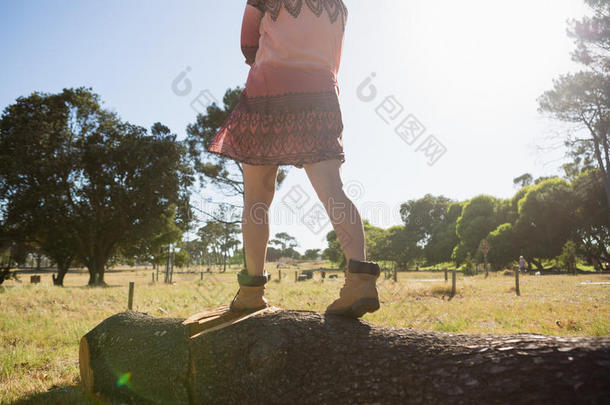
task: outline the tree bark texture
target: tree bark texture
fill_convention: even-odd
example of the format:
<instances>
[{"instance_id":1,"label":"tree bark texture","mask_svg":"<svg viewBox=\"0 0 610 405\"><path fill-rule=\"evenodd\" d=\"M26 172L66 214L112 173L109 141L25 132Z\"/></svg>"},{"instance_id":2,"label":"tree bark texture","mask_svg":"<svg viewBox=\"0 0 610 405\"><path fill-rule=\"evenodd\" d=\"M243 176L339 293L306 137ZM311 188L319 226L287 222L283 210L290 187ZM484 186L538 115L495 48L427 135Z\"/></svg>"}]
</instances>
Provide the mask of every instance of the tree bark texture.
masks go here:
<instances>
[{"instance_id":1,"label":"tree bark texture","mask_svg":"<svg viewBox=\"0 0 610 405\"><path fill-rule=\"evenodd\" d=\"M86 390L96 393L114 403L229 404L503 404L563 403L610 404L610 338L565 338L528 334L498 335L474 335L427 332L370 325L362 321L310 312L284 310L252 317L234 325L191 339L188 326L182 325L183 319L163 319L136 312L124 312L106 319L82 338L80 350L81 379Z\"/></svg>"}]
</instances>

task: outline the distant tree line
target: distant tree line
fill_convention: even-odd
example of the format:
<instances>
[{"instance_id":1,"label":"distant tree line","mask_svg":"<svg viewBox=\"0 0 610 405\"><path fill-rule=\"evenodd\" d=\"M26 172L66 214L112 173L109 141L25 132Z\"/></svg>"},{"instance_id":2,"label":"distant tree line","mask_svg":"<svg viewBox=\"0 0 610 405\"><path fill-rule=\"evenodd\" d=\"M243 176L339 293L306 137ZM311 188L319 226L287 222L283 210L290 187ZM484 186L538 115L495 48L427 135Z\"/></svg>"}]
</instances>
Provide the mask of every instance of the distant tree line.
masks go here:
<instances>
[{"instance_id":1,"label":"distant tree line","mask_svg":"<svg viewBox=\"0 0 610 405\"><path fill-rule=\"evenodd\" d=\"M571 181L560 178L541 178L532 183L528 180L511 199L501 199L486 195L480 195L466 201L454 201L442 196L427 195L420 199L407 201L401 205L400 212L405 224L383 229L365 222L367 256L372 260L389 261L402 268L453 263L458 266L470 261L484 263L481 241L486 240L490 247L488 258L491 268L502 269L517 261L522 254L531 268L544 270L543 263L558 258L565 249L575 249L574 254L600 271L603 263L610 262L609 210L601 176L598 170L586 170ZM324 256L345 266L345 258L337 241L336 234L332 230L328 235L329 246L324 252Z\"/></svg>"}]
</instances>

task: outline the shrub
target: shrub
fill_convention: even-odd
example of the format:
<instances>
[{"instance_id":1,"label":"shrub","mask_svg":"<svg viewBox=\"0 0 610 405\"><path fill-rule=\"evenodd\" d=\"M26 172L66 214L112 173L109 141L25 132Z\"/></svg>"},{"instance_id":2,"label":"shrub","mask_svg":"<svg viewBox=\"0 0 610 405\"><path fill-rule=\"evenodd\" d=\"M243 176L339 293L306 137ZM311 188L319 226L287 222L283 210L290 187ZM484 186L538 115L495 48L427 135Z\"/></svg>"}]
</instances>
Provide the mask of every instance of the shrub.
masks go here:
<instances>
[{"instance_id":1,"label":"shrub","mask_svg":"<svg viewBox=\"0 0 610 405\"><path fill-rule=\"evenodd\" d=\"M570 273L576 273L576 249L577 251L576 244L570 240L565 243L561 254L558 258L558 263L560 267Z\"/></svg>"},{"instance_id":2,"label":"shrub","mask_svg":"<svg viewBox=\"0 0 610 405\"><path fill-rule=\"evenodd\" d=\"M466 257L465 262L462 268L463 274L466 276L472 276L476 274L476 270L474 260L469 252Z\"/></svg>"}]
</instances>

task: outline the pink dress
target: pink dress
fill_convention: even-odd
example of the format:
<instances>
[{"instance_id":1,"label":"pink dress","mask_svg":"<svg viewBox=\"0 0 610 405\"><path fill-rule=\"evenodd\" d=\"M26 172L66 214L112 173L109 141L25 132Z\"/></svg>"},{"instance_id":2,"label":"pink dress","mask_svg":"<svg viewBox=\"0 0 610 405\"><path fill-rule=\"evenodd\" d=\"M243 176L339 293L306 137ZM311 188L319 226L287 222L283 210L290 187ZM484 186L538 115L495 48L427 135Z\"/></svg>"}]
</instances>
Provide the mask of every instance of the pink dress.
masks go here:
<instances>
[{"instance_id":1,"label":"pink dress","mask_svg":"<svg viewBox=\"0 0 610 405\"><path fill-rule=\"evenodd\" d=\"M243 19L241 37L241 46L247 64L251 66L245 87L238 104L221 127L209 146L207 151L253 165L293 165L301 169L305 163L313 163L329 159L339 159L342 164L345 160L342 137L343 125L338 96L337 72L340 64L347 13L347 9L341 0L248 0Z\"/></svg>"}]
</instances>

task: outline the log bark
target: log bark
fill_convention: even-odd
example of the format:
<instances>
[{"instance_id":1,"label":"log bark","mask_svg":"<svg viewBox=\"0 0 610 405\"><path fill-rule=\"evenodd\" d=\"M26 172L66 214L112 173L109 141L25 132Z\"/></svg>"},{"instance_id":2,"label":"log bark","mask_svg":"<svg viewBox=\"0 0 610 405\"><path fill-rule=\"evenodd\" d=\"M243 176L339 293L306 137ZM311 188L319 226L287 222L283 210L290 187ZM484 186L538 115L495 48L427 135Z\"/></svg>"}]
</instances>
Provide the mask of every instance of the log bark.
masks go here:
<instances>
[{"instance_id":1,"label":"log bark","mask_svg":"<svg viewBox=\"0 0 610 405\"><path fill-rule=\"evenodd\" d=\"M80 350L81 381L87 391L96 393L113 403L230 404L335 404L339 403L394 404L498 404L567 403L610 404L610 338L565 338L528 334L498 335L465 335L375 326L362 321L304 311L280 311L253 317L235 325L191 339L188 326L182 326L183 319L163 319L136 312L119 313L105 320L82 338Z\"/></svg>"}]
</instances>

